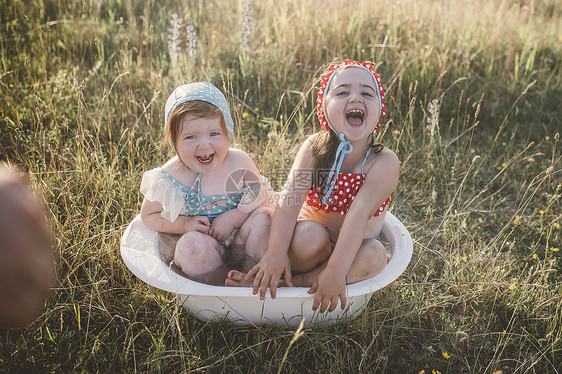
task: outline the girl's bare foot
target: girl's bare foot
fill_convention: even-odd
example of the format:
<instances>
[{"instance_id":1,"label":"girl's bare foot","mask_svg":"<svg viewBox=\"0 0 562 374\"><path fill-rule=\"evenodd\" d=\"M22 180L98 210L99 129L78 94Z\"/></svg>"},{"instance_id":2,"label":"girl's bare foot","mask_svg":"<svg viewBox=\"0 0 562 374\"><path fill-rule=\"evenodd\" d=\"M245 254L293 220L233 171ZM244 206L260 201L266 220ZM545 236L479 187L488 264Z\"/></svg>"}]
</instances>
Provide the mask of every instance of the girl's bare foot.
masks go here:
<instances>
[{"instance_id":1,"label":"girl's bare foot","mask_svg":"<svg viewBox=\"0 0 562 374\"><path fill-rule=\"evenodd\" d=\"M225 281L225 286L236 287L251 287L253 284L254 279L253 277L250 279L246 280L243 278L247 275L246 274L236 270L232 270L228 273L228 277Z\"/></svg>"}]
</instances>

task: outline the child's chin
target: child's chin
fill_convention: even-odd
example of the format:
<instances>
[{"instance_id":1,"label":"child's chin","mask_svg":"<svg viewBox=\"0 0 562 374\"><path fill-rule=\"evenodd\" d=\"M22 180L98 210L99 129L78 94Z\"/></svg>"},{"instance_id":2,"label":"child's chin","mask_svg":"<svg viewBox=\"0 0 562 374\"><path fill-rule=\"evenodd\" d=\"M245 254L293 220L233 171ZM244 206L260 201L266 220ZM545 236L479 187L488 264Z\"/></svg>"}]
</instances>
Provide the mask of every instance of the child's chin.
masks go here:
<instances>
[{"instance_id":1,"label":"child's chin","mask_svg":"<svg viewBox=\"0 0 562 374\"><path fill-rule=\"evenodd\" d=\"M349 135L349 137L353 137L355 138L358 136L364 136L364 134L365 130L366 130L364 125L352 125L348 124L347 128L347 132Z\"/></svg>"}]
</instances>

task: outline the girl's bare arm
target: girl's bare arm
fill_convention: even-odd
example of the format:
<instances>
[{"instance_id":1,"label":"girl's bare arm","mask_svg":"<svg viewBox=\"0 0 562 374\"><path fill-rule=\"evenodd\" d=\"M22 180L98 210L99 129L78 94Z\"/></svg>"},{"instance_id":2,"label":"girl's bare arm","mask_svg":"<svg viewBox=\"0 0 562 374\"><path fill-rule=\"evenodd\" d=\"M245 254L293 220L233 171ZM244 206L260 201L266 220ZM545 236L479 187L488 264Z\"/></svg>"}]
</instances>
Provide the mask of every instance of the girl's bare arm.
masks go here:
<instances>
[{"instance_id":1,"label":"girl's bare arm","mask_svg":"<svg viewBox=\"0 0 562 374\"><path fill-rule=\"evenodd\" d=\"M261 298L265 297L266 290L269 285L272 298L276 297L276 289L282 273L288 286L292 284L292 278L288 252L300 209L305 199L312 182L312 172L314 161L310 153L310 141L306 140L301 147L294 161L285 189L277 196L268 246L267 252L257 265L247 274L246 279L255 276L253 287L256 294L259 290Z\"/></svg>"},{"instance_id":2,"label":"girl's bare arm","mask_svg":"<svg viewBox=\"0 0 562 374\"><path fill-rule=\"evenodd\" d=\"M311 288L316 292L315 306L330 304L323 299L328 298L332 304L339 298L342 302L342 307L345 307L345 278L352 264L363 241L369 219L391 194L398 182L400 161L392 151L385 149L377 158L373 165L367 172L364 183L352 203L340 230L337 243L325 269L319 277L316 285ZM332 305L331 310L336 306Z\"/></svg>"},{"instance_id":3,"label":"girl's bare arm","mask_svg":"<svg viewBox=\"0 0 562 374\"><path fill-rule=\"evenodd\" d=\"M141 207L141 219L146 226L156 231L177 234L183 234L190 231L208 232L209 226L208 218L199 216L189 217L183 215L179 215L174 222L171 222L161 216L161 213L163 209L161 204L157 202L153 202L145 198Z\"/></svg>"}]
</instances>

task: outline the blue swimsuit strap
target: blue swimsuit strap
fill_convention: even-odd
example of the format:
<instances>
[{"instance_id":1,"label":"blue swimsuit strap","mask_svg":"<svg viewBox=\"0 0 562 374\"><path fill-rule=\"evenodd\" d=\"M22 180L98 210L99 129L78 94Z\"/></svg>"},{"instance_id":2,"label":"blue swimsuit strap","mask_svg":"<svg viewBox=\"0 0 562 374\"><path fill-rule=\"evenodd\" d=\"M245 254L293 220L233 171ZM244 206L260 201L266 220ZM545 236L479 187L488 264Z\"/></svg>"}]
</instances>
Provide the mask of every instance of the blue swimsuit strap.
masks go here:
<instances>
[{"instance_id":1,"label":"blue swimsuit strap","mask_svg":"<svg viewBox=\"0 0 562 374\"><path fill-rule=\"evenodd\" d=\"M333 165L328 176L327 181L329 182L331 181L330 185L324 189L324 196L322 200L322 204L327 204L329 196L330 196L337 182L337 178L340 172L341 166L345 155L351 153L353 148L349 141L346 140L343 134L341 134L340 137L341 142L337 150L335 160ZM361 166L361 172L364 176L364 166L371 151L371 148L369 147Z\"/></svg>"},{"instance_id":2,"label":"blue swimsuit strap","mask_svg":"<svg viewBox=\"0 0 562 374\"><path fill-rule=\"evenodd\" d=\"M193 208L190 203L188 198L187 202L187 206L188 205L190 209L200 211L203 206L202 200L203 200L202 192L201 181L203 174L204 173L199 173L196 178L191 188L192 192L193 191L197 184L197 198L199 205L197 208Z\"/></svg>"},{"instance_id":3,"label":"blue swimsuit strap","mask_svg":"<svg viewBox=\"0 0 562 374\"><path fill-rule=\"evenodd\" d=\"M369 147L367 153L366 151L366 155L362 163L361 168L361 174L364 175L364 166L371 151L371 147Z\"/></svg>"},{"instance_id":4,"label":"blue swimsuit strap","mask_svg":"<svg viewBox=\"0 0 562 374\"><path fill-rule=\"evenodd\" d=\"M353 149L353 147L350 142L346 140L344 134L340 134L340 143L337 149L334 162L332 166L329 174L327 180L330 184L325 187L324 192L324 196L322 200L322 204L326 204L337 182L337 177L339 174L345 155L351 153Z\"/></svg>"}]
</instances>

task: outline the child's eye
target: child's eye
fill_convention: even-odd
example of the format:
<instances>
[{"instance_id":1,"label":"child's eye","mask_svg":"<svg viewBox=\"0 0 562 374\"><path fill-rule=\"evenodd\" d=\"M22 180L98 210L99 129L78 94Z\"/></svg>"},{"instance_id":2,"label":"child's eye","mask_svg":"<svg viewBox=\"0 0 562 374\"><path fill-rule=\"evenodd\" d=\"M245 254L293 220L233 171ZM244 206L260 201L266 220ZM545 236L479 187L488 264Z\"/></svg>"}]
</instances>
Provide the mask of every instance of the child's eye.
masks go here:
<instances>
[{"instance_id":1,"label":"child's eye","mask_svg":"<svg viewBox=\"0 0 562 374\"><path fill-rule=\"evenodd\" d=\"M341 92L337 92L336 95L337 96L343 96L347 95L348 92L346 91L339 91Z\"/></svg>"},{"instance_id":2,"label":"child's eye","mask_svg":"<svg viewBox=\"0 0 562 374\"><path fill-rule=\"evenodd\" d=\"M195 135L188 135L184 138L189 139L195 139Z\"/></svg>"},{"instance_id":3,"label":"child's eye","mask_svg":"<svg viewBox=\"0 0 562 374\"><path fill-rule=\"evenodd\" d=\"M369 97L373 97L373 94L369 92L363 92L362 94L365 96Z\"/></svg>"},{"instance_id":4,"label":"child's eye","mask_svg":"<svg viewBox=\"0 0 562 374\"><path fill-rule=\"evenodd\" d=\"M212 132L211 131L210 136L216 136L220 135L220 132Z\"/></svg>"}]
</instances>

